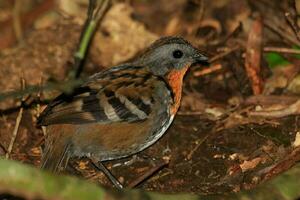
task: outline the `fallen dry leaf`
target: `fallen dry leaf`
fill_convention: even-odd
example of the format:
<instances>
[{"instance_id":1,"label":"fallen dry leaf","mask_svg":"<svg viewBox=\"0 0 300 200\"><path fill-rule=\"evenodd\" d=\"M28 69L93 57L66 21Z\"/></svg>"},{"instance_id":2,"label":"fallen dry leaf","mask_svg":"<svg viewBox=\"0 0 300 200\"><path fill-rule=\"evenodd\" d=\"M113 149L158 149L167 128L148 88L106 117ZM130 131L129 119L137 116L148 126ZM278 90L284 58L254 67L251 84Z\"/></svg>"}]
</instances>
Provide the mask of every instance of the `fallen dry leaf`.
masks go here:
<instances>
[{"instance_id":1,"label":"fallen dry leaf","mask_svg":"<svg viewBox=\"0 0 300 200\"><path fill-rule=\"evenodd\" d=\"M96 33L92 44L91 53L93 59L96 63L100 63L105 66L109 66L118 64L126 61L131 58L151 43L158 38L158 36L148 31L143 24L139 22L132 19L133 9L127 4L123 3L119 3L114 5L108 12L104 18L101 24L101 28L102 32L98 32Z\"/></svg>"},{"instance_id":2,"label":"fallen dry leaf","mask_svg":"<svg viewBox=\"0 0 300 200\"><path fill-rule=\"evenodd\" d=\"M242 172L245 172L249 170L253 169L259 164L263 161L263 158L258 157L256 158L255 158L249 161L245 161L241 164L240 165L241 170L242 168Z\"/></svg>"}]
</instances>

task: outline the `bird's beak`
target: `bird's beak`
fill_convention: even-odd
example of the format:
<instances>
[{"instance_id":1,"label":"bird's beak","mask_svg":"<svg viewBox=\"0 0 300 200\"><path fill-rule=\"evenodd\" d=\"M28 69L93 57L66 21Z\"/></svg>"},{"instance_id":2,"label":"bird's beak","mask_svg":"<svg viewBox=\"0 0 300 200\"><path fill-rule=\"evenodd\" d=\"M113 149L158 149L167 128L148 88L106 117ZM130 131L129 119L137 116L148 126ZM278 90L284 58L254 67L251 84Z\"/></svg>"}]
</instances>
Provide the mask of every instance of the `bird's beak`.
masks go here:
<instances>
[{"instance_id":1,"label":"bird's beak","mask_svg":"<svg viewBox=\"0 0 300 200\"><path fill-rule=\"evenodd\" d=\"M195 63L204 65L208 65L209 64L208 59L208 58L200 53L196 53L193 57L193 58L195 62Z\"/></svg>"}]
</instances>

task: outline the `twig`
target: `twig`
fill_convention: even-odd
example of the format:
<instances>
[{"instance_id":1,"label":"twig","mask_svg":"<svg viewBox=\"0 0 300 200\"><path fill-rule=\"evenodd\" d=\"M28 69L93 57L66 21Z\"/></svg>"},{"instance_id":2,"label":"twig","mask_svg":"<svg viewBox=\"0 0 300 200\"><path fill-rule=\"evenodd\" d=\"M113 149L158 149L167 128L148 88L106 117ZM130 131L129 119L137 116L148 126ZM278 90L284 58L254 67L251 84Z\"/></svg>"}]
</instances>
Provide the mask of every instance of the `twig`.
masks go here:
<instances>
[{"instance_id":1,"label":"twig","mask_svg":"<svg viewBox=\"0 0 300 200\"><path fill-rule=\"evenodd\" d=\"M300 158L300 147L296 148L291 152L282 160L271 166L267 168L269 170L267 171L263 171L263 174L259 176L263 178L262 182L263 181L265 181L291 168L295 163L299 162Z\"/></svg>"},{"instance_id":2,"label":"twig","mask_svg":"<svg viewBox=\"0 0 300 200\"><path fill-rule=\"evenodd\" d=\"M195 141L196 145L195 146L189 153L186 158L188 159L186 160L191 160L194 154L199 148L206 140L210 134L208 134L203 138L199 139Z\"/></svg>"},{"instance_id":3,"label":"twig","mask_svg":"<svg viewBox=\"0 0 300 200\"><path fill-rule=\"evenodd\" d=\"M6 159L8 159L10 155L13 148L13 146L15 142L19 127L23 114L23 108L20 108L20 110L16 119L16 123L14 128L13 133L8 149L6 153Z\"/></svg>"},{"instance_id":4,"label":"twig","mask_svg":"<svg viewBox=\"0 0 300 200\"><path fill-rule=\"evenodd\" d=\"M42 90L40 90L37 95L38 101L36 108L37 113L36 118L37 119L38 119L41 113L41 105L40 107L41 103L41 98ZM43 138L45 137L47 133L46 128L46 126L41 126L41 129L44 137ZM41 75L41 77L40 86L44 85L43 84L43 79ZM42 141L44 141L43 139Z\"/></svg>"},{"instance_id":5,"label":"twig","mask_svg":"<svg viewBox=\"0 0 300 200\"><path fill-rule=\"evenodd\" d=\"M220 64L215 64L215 65L208 67L210 68L205 68L205 69L198 71L196 71L192 74L196 77L203 76L214 72L217 71L221 70L222 69L222 65Z\"/></svg>"},{"instance_id":6,"label":"twig","mask_svg":"<svg viewBox=\"0 0 300 200\"><path fill-rule=\"evenodd\" d=\"M13 13L13 26L16 38L19 42L21 41L23 37L22 28L20 17L20 12L22 4L23 5L21 0L17 0L14 2Z\"/></svg>"},{"instance_id":7,"label":"twig","mask_svg":"<svg viewBox=\"0 0 300 200\"><path fill-rule=\"evenodd\" d=\"M252 131L252 132L260 137L264 138L265 139L270 139L265 135L264 135L258 131L254 128L247 125L245 125L246 127Z\"/></svg>"},{"instance_id":8,"label":"twig","mask_svg":"<svg viewBox=\"0 0 300 200\"><path fill-rule=\"evenodd\" d=\"M299 49L295 49L280 47L264 47L263 51L264 50L266 52L276 52L280 53L295 54L300 54L300 50Z\"/></svg>"},{"instance_id":9,"label":"twig","mask_svg":"<svg viewBox=\"0 0 300 200\"><path fill-rule=\"evenodd\" d=\"M177 115L188 116L193 116L202 115L205 113L202 111L179 111L178 110Z\"/></svg>"},{"instance_id":10,"label":"twig","mask_svg":"<svg viewBox=\"0 0 300 200\"><path fill-rule=\"evenodd\" d=\"M96 23L100 22L103 18L105 14L108 10L110 1L108 0L102 0L98 10L96 11L95 18Z\"/></svg>"},{"instance_id":11,"label":"twig","mask_svg":"<svg viewBox=\"0 0 300 200\"><path fill-rule=\"evenodd\" d=\"M20 105L13 107L12 107L5 109L0 109L0 115L7 115L17 112L15 111L19 111L19 110L22 106L24 110L30 109L36 106L41 105L45 105L49 103L51 101L49 100L38 100L34 99L30 101L29 101L26 99L23 104L24 105ZM30 98L29 96L28 99Z\"/></svg>"},{"instance_id":12,"label":"twig","mask_svg":"<svg viewBox=\"0 0 300 200\"><path fill-rule=\"evenodd\" d=\"M11 140L9 145L5 156L7 160L9 158L15 142L17 135L20 124L23 114L23 107L21 107L18 114L13 132ZM25 81L22 77L21 82L21 88L24 89L25 87ZM22 105L24 101L24 100L23 98L21 101Z\"/></svg>"},{"instance_id":13,"label":"twig","mask_svg":"<svg viewBox=\"0 0 300 200\"><path fill-rule=\"evenodd\" d=\"M260 105L264 106L265 105L278 104L285 105L289 105L296 102L299 98L300 97L294 96L289 96L279 95L281 96L275 95L257 95L255 96L251 96L244 100L243 104L246 105Z\"/></svg>"},{"instance_id":14,"label":"twig","mask_svg":"<svg viewBox=\"0 0 300 200\"><path fill-rule=\"evenodd\" d=\"M36 117L38 118L40 116L41 110L40 102L41 100L42 90L40 90L37 94L38 103L37 104L36 110L37 112ZM40 83L39 82L40 88L41 88L43 84L43 76L41 76Z\"/></svg>"},{"instance_id":15,"label":"twig","mask_svg":"<svg viewBox=\"0 0 300 200\"><path fill-rule=\"evenodd\" d=\"M78 79L76 80L71 80L63 82L51 83L49 83L43 86L28 86L23 90L18 90L9 92L1 93L0 94L0 102L6 99L11 98L21 98L25 96L26 95L39 92L41 90L45 91L56 90L61 91L66 93L70 93L77 87L83 83L85 81L82 79Z\"/></svg>"},{"instance_id":16,"label":"twig","mask_svg":"<svg viewBox=\"0 0 300 200\"><path fill-rule=\"evenodd\" d=\"M233 31L228 34L225 38L220 41L218 45L220 45L224 44L231 38L237 35L241 32L242 32L243 28L241 21L234 29Z\"/></svg>"},{"instance_id":17,"label":"twig","mask_svg":"<svg viewBox=\"0 0 300 200\"><path fill-rule=\"evenodd\" d=\"M285 14L286 19L292 28L298 40L300 41L300 30L296 23L294 19L292 18L291 13L287 12Z\"/></svg>"},{"instance_id":18,"label":"twig","mask_svg":"<svg viewBox=\"0 0 300 200\"><path fill-rule=\"evenodd\" d=\"M204 0L197 0L196 3L197 3L199 7L198 16L199 16L198 21L201 22L203 20L205 8Z\"/></svg>"},{"instance_id":19,"label":"twig","mask_svg":"<svg viewBox=\"0 0 300 200\"><path fill-rule=\"evenodd\" d=\"M208 60L210 61L207 62L211 63L216 61L234 52L240 48L240 46L236 46L232 48L219 54L215 56Z\"/></svg>"},{"instance_id":20,"label":"twig","mask_svg":"<svg viewBox=\"0 0 300 200\"><path fill-rule=\"evenodd\" d=\"M148 179L154 174L169 164L169 162L165 161L160 164L154 167L138 178L134 181L128 185L128 188L134 188L136 187L147 180Z\"/></svg>"},{"instance_id":21,"label":"twig","mask_svg":"<svg viewBox=\"0 0 300 200\"><path fill-rule=\"evenodd\" d=\"M287 117L285 116L300 114L300 100L299 100L285 108L279 110L269 111L255 111L249 112L249 116L255 116L269 118L278 118Z\"/></svg>"},{"instance_id":22,"label":"twig","mask_svg":"<svg viewBox=\"0 0 300 200\"><path fill-rule=\"evenodd\" d=\"M79 78L84 66L84 63L88 49L89 45L99 23L103 18L107 10L108 10L110 1L108 0L102 0L100 4L96 8L96 0L90 0L89 3L89 7L87 13L87 19L84 26L83 30L81 34L79 45L78 49L74 56L75 61L74 68L75 71L71 71L69 75L70 78Z\"/></svg>"},{"instance_id":23,"label":"twig","mask_svg":"<svg viewBox=\"0 0 300 200\"><path fill-rule=\"evenodd\" d=\"M292 44L299 46L300 46L300 41L297 40L292 36L288 33L282 30L278 27L273 24L275 23L268 21L270 20L264 20L264 23L266 26L267 27L275 33L279 35L280 37L284 38L284 39Z\"/></svg>"}]
</instances>

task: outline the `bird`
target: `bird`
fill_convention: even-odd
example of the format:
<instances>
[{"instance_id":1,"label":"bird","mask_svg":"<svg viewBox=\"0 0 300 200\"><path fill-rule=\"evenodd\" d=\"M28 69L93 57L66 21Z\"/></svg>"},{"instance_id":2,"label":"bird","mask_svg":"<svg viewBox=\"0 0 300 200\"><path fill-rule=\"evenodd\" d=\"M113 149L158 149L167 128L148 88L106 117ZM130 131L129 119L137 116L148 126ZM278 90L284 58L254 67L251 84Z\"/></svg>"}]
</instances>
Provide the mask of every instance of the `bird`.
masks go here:
<instances>
[{"instance_id":1,"label":"bird","mask_svg":"<svg viewBox=\"0 0 300 200\"><path fill-rule=\"evenodd\" d=\"M57 174L65 169L70 158L79 158L86 157L90 159L96 168L102 171L115 187L120 189L124 187L104 165L102 161L114 160L130 156L142 151L153 144L162 137L171 124L179 108L182 94L183 78L190 66L197 64L207 64L208 58L183 37L167 36L155 41L141 53L129 62L112 67L91 76L81 85L73 90L71 94L63 93L52 100L40 115L37 121L38 125L46 128L45 145L41 162L41 168Z\"/></svg>"}]
</instances>

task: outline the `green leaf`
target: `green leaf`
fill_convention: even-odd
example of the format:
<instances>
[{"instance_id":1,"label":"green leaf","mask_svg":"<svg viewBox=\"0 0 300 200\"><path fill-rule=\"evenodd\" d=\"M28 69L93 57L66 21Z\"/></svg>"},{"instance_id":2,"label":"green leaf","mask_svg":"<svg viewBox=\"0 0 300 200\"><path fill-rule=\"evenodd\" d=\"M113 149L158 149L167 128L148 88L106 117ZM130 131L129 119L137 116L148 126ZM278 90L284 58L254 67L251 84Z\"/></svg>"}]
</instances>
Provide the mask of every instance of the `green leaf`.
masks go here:
<instances>
[{"instance_id":1,"label":"green leaf","mask_svg":"<svg viewBox=\"0 0 300 200\"><path fill-rule=\"evenodd\" d=\"M274 67L284 66L289 64L291 63L287 60L281 55L277 53L276 53L271 52L266 54L266 59L270 68L276 68Z\"/></svg>"}]
</instances>

